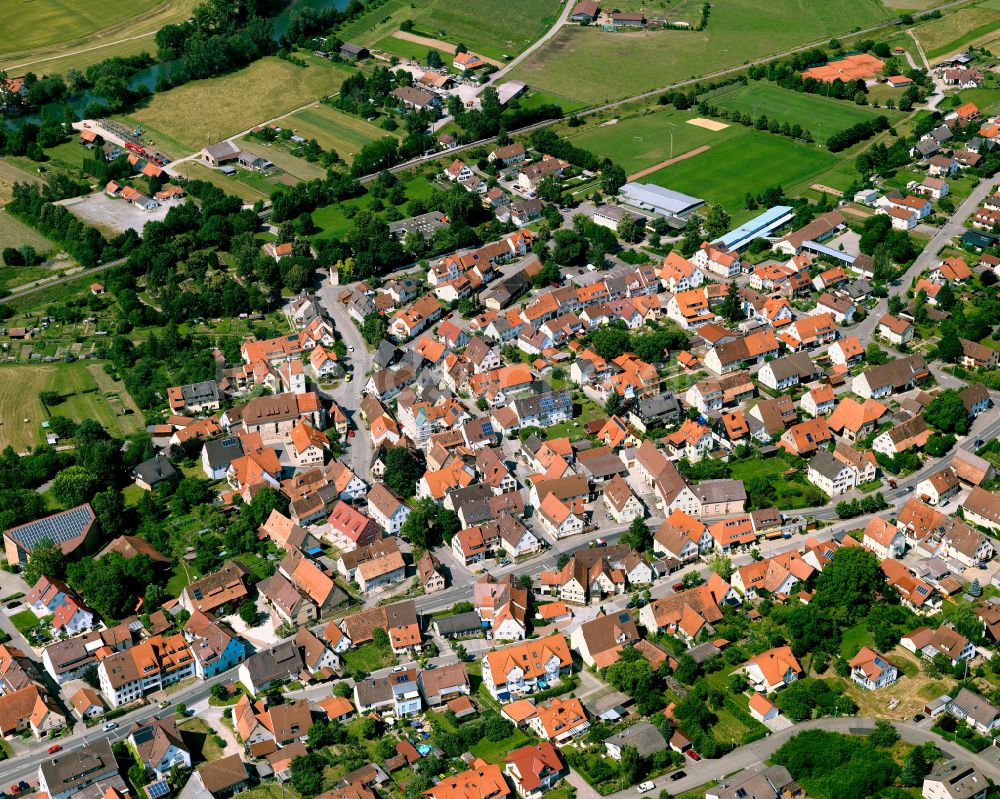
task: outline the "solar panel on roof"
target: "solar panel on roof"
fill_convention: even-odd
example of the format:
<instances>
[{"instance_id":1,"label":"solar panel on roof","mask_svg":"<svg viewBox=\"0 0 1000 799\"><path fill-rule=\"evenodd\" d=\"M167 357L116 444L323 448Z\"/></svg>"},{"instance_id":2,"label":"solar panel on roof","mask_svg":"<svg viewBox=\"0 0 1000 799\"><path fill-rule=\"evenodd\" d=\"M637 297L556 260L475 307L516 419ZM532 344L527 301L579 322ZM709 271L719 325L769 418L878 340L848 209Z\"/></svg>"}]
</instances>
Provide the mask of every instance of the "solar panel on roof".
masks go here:
<instances>
[{"instance_id":1,"label":"solar panel on roof","mask_svg":"<svg viewBox=\"0 0 1000 799\"><path fill-rule=\"evenodd\" d=\"M150 799L159 799L169 794L170 790L168 783L164 780L161 780L147 785L145 789Z\"/></svg>"}]
</instances>

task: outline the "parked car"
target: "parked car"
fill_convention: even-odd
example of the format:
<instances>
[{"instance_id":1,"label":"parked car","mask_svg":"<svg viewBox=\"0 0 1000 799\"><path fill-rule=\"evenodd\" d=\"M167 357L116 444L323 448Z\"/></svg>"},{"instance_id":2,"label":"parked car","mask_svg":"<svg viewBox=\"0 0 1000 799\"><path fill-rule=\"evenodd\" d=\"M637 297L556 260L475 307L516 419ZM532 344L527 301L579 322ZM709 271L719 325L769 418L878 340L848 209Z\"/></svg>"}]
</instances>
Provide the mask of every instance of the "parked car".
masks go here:
<instances>
[{"instance_id":1,"label":"parked car","mask_svg":"<svg viewBox=\"0 0 1000 799\"><path fill-rule=\"evenodd\" d=\"M912 721L915 722L919 722L924 720L925 719L925 715L921 713L917 713L913 718Z\"/></svg>"},{"instance_id":2,"label":"parked car","mask_svg":"<svg viewBox=\"0 0 1000 799\"><path fill-rule=\"evenodd\" d=\"M651 781L646 781L639 784L636 789L639 794L642 794L652 790L655 788L655 784Z\"/></svg>"},{"instance_id":3,"label":"parked car","mask_svg":"<svg viewBox=\"0 0 1000 799\"><path fill-rule=\"evenodd\" d=\"M890 487L892 488L896 488L897 486L897 481L894 479L890 478L888 482Z\"/></svg>"},{"instance_id":4,"label":"parked car","mask_svg":"<svg viewBox=\"0 0 1000 799\"><path fill-rule=\"evenodd\" d=\"M105 731L109 731L118 728L118 723L114 721L108 721L103 725L102 729Z\"/></svg>"},{"instance_id":5,"label":"parked car","mask_svg":"<svg viewBox=\"0 0 1000 799\"><path fill-rule=\"evenodd\" d=\"M48 748L47 752L50 754L54 754L62 750L62 746L58 744L54 744Z\"/></svg>"},{"instance_id":6,"label":"parked car","mask_svg":"<svg viewBox=\"0 0 1000 799\"><path fill-rule=\"evenodd\" d=\"M696 751L691 749L686 752L688 757L697 762L701 760L700 754Z\"/></svg>"},{"instance_id":7,"label":"parked car","mask_svg":"<svg viewBox=\"0 0 1000 799\"><path fill-rule=\"evenodd\" d=\"M687 776L685 770L679 770L674 772L670 776L670 780L675 781L679 780Z\"/></svg>"},{"instance_id":8,"label":"parked car","mask_svg":"<svg viewBox=\"0 0 1000 799\"><path fill-rule=\"evenodd\" d=\"M681 582L674 584L672 588L675 592L684 590L684 584Z\"/></svg>"}]
</instances>

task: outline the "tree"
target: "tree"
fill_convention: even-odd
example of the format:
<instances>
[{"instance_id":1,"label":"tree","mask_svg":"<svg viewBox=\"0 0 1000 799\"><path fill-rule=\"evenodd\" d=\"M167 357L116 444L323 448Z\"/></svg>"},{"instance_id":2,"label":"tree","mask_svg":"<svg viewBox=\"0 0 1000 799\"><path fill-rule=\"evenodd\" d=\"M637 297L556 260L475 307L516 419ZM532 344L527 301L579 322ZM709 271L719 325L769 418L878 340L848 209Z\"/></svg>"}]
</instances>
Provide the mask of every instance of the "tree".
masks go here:
<instances>
[{"instance_id":1,"label":"tree","mask_svg":"<svg viewBox=\"0 0 1000 799\"><path fill-rule=\"evenodd\" d=\"M290 784L301 796L314 796L323 792L324 783L323 774L326 764L324 758L316 752L308 752L307 754L293 759L290 767L291 771ZM365 720L370 721L374 722L370 719Z\"/></svg>"},{"instance_id":2,"label":"tree","mask_svg":"<svg viewBox=\"0 0 1000 799\"><path fill-rule=\"evenodd\" d=\"M967 587L967 593L971 596L977 598L981 596L983 592L983 590L979 582L978 577Z\"/></svg>"},{"instance_id":3,"label":"tree","mask_svg":"<svg viewBox=\"0 0 1000 799\"><path fill-rule=\"evenodd\" d=\"M625 544L640 552L652 549L653 542L651 530L643 518L640 516L632 520L629 529L621 536L621 543Z\"/></svg>"},{"instance_id":4,"label":"tree","mask_svg":"<svg viewBox=\"0 0 1000 799\"><path fill-rule=\"evenodd\" d=\"M401 497L406 498L412 497L416 490L416 484L422 474L422 469L416 458L410 450L404 447L396 447L389 450L385 459L385 482L388 487Z\"/></svg>"},{"instance_id":5,"label":"tree","mask_svg":"<svg viewBox=\"0 0 1000 799\"><path fill-rule=\"evenodd\" d=\"M719 576L724 580L728 582L733 573L734 569L731 559L727 556L723 555L716 555L710 559L709 564L710 570Z\"/></svg>"},{"instance_id":6,"label":"tree","mask_svg":"<svg viewBox=\"0 0 1000 799\"><path fill-rule=\"evenodd\" d=\"M938 307L944 310L950 310L955 306L957 299L952 288L950 283L946 281L939 288L936 298L936 303Z\"/></svg>"},{"instance_id":7,"label":"tree","mask_svg":"<svg viewBox=\"0 0 1000 799\"><path fill-rule=\"evenodd\" d=\"M880 719L875 722L875 728L869 735L869 740L875 745L879 747L886 748L892 747L901 737L895 727L888 720Z\"/></svg>"},{"instance_id":8,"label":"tree","mask_svg":"<svg viewBox=\"0 0 1000 799\"><path fill-rule=\"evenodd\" d=\"M936 354L939 359L948 363L957 363L963 355L963 347L958 337L952 330L943 334L937 343Z\"/></svg>"},{"instance_id":9,"label":"tree","mask_svg":"<svg viewBox=\"0 0 1000 799\"><path fill-rule=\"evenodd\" d=\"M56 500L65 508L71 508L89 501L97 491L100 486L100 482L97 476L87 468L77 465L68 467L58 473L53 481L51 491Z\"/></svg>"},{"instance_id":10,"label":"tree","mask_svg":"<svg viewBox=\"0 0 1000 799\"><path fill-rule=\"evenodd\" d=\"M862 547L846 547L838 550L818 578L813 603L805 607L840 611L846 618L856 618L865 615L876 593L881 590L884 582L878 562L872 553Z\"/></svg>"},{"instance_id":11,"label":"tree","mask_svg":"<svg viewBox=\"0 0 1000 799\"><path fill-rule=\"evenodd\" d=\"M641 240L644 233L643 226L639 224L633 216L627 215L618 222L617 229L618 236L624 241L628 243L635 243Z\"/></svg>"},{"instance_id":12,"label":"tree","mask_svg":"<svg viewBox=\"0 0 1000 799\"><path fill-rule=\"evenodd\" d=\"M627 177L623 168L616 164L610 164L609 166L602 168L600 184L604 193L610 196L616 195L621 187L627 182Z\"/></svg>"},{"instance_id":13,"label":"tree","mask_svg":"<svg viewBox=\"0 0 1000 799\"><path fill-rule=\"evenodd\" d=\"M616 391L611 391L604 405L604 411L610 416L617 414L621 408L623 403L621 395Z\"/></svg>"},{"instance_id":14,"label":"tree","mask_svg":"<svg viewBox=\"0 0 1000 799\"><path fill-rule=\"evenodd\" d=\"M361 330L362 336L369 345L376 346L385 338L388 328L388 322L384 316L373 312L365 317Z\"/></svg>"},{"instance_id":15,"label":"tree","mask_svg":"<svg viewBox=\"0 0 1000 799\"><path fill-rule=\"evenodd\" d=\"M918 787L922 785L924 778L931 768L925 759L922 747L918 746L912 749L907 755L904 761L901 774L901 780L903 784L912 787Z\"/></svg>"},{"instance_id":16,"label":"tree","mask_svg":"<svg viewBox=\"0 0 1000 799\"><path fill-rule=\"evenodd\" d=\"M66 558L57 544L50 538L44 538L36 544L29 555L27 564L25 565L23 575L26 582L29 586L34 586L42 575L52 579L63 579L66 574Z\"/></svg>"},{"instance_id":17,"label":"tree","mask_svg":"<svg viewBox=\"0 0 1000 799\"><path fill-rule=\"evenodd\" d=\"M258 625L259 621L259 612L254 602L247 600L240 605L238 613L241 620L249 627L254 627Z\"/></svg>"},{"instance_id":18,"label":"tree","mask_svg":"<svg viewBox=\"0 0 1000 799\"><path fill-rule=\"evenodd\" d=\"M745 316L742 309L742 301L739 295L738 287L735 281L731 281L728 286L726 295L720 307L719 312L721 316L730 322L735 322L743 320Z\"/></svg>"},{"instance_id":19,"label":"tree","mask_svg":"<svg viewBox=\"0 0 1000 799\"><path fill-rule=\"evenodd\" d=\"M641 764L639 754L637 748L633 745L627 744L621 748L621 754L619 766L620 775L625 785L632 785L636 783L638 778Z\"/></svg>"},{"instance_id":20,"label":"tree","mask_svg":"<svg viewBox=\"0 0 1000 799\"><path fill-rule=\"evenodd\" d=\"M728 231L731 221L731 217L725 209L718 205L710 205L705 216L704 225L705 230L711 238L718 238Z\"/></svg>"},{"instance_id":21,"label":"tree","mask_svg":"<svg viewBox=\"0 0 1000 799\"><path fill-rule=\"evenodd\" d=\"M866 347L865 356L867 363L873 366L888 363L888 355L879 345L873 342Z\"/></svg>"},{"instance_id":22,"label":"tree","mask_svg":"<svg viewBox=\"0 0 1000 799\"><path fill-rule=\"evenodd\" d=\"M926 422L931 426L944 433L964 434L968 431L970 423L963 399L960 393L954 389L947 389L936 396L926 408L923 415Z\"/></svg>"},{"instance_id":23,"label":"tree","mask_svg":"<svg viewBox=\"0 0 1000 799\"><path fill-rule=\"evenodd\" d=\"M435 49L429 49L425 60L427 65L431 69L438 69L443 66L443 62L439 52Z\"/></svg>"}]
</instances>

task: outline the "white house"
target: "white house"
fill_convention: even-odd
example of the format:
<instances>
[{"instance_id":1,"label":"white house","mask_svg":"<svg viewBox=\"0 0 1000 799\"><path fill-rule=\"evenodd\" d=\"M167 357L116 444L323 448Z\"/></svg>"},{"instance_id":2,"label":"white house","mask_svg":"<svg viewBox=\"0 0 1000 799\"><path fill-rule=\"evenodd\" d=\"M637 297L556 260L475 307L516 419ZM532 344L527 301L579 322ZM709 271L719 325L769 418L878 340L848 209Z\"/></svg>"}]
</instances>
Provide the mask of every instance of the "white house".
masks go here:
<instances>
[{"instance_id":1,"label":"white house","mask_svg":"<svg viewBox=\"0 0 1000 799\"><path fill-rule=\"evenodd\" d=\"M898 669L881 655L868 647L862 647L856 656L849 661L852 680L862 688L873 691L894 684L898 678Z\"/></svg>"}]
</instances>

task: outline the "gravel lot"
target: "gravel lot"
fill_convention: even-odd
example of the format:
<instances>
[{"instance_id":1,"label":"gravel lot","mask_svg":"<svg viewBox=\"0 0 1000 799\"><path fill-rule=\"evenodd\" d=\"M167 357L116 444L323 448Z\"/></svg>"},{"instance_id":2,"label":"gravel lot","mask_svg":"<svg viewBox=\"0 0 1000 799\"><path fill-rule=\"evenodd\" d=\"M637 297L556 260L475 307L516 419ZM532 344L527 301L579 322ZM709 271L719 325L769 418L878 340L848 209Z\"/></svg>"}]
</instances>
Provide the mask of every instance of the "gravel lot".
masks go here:
<instances>
[{"instance_id":1,"label":"gravel lot","mask_svg":"<svg viewBox=\"0 0 1000 799\"><path fill-rule=\"evenodd\" d=\"M148 212L140 209L124 200L111 198L102 192L96 192L87 196L65 200L60 203L82 220L97 227L109 229L119 233L131 228L140 233L147 222L155 220L162 221L171 207L185 200L167 202Z\"/></svg>"}]
</instances>

